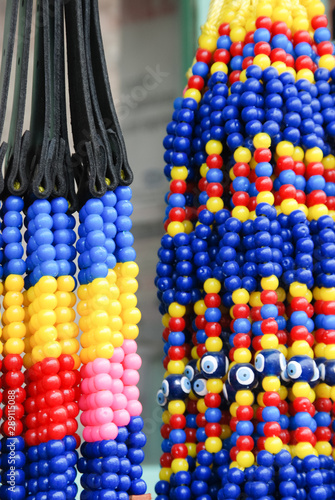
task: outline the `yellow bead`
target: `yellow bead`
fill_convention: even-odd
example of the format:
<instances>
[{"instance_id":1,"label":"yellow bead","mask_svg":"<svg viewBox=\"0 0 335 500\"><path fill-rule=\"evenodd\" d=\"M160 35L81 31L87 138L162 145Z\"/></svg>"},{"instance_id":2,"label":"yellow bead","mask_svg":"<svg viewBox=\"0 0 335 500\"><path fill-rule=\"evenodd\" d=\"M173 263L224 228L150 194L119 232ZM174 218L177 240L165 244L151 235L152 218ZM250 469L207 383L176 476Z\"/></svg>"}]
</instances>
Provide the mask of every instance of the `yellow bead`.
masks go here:
<instances>
[{"instance_id":1,"label":"yellow bead","mask_svg":"<svg viewBox=\"0 0 335 500\"><path fill-rule=\"evenodd\" d=\"M204 315L207 308L205 304L204 300L198 300L194 305L194 310L195 314L200 315Z\"/></svg>"},{"instance_id":2,"label":"yellow bead","mask_svg":"<svg viewBox=\"0 0 335 500\"><path fill-rule=\"evenodd\" d=\"M36 292L40 294L45 293L55 293L57 289L57 280L54 278L50 276L43 276L38 282L36 286L35 285Z\"/></svg>"},{"instance_id":3,"label":"yellow bead","mask_svg":"<svg viewBox=\"0 0 335 500\"><path fill-rule=\"evenodd\" d=\"M62 354L75 354L78 350L79 352L79 343L77 339L67 339L59 342L60 345L62 350Z\"/></svg>"},{"instance_id":4,"label":"yellow bead","mask_svg":"<svg viewBox=\"0 0 335 500\"><path fill-rule=\"evenodd\" d=\"M172 221L174 222L170 222L167 228L167 233L171 236L173 237L179 233L183 233L184 231L184 227L182 223L178 221Z\"/></svg>"},{"instance_id":5,"label":"yellow bead","mask_svg":"<svg viewBox=\"0 0 335 500\"><path fill-rule=\"evenodd\" d=\"M173 317L182 317L185 315L186 311L186 307L177 303L178 302L174 302L170 304L168 311L170 316Z\"/></svg>"},{"instance_id":6,"label":"yellow bead","mask_svg":"<svg viewBox=\"0 0 335 500\"><path fill-rule=\"evenodd\" d=\"M66 292L71 292L74 290L75 286L75 282L73 277L68 275L66 276L62 276L57 278L57 284L58 290Z\"/></svg>"},{"instance_id":7,"label":"yellow bead","mask_svg":"<svg viewBox=\"0 0 335 500\"><path fill-rule=\"evenodd\" d=\"M250 305L253 307L259 307L263 305L260 298L261 293L256 291L250 294Z\"/></svg>"},{"instance_id":8,"label":"yellow bead","mask_svg":"<svg viewBox=\"0 0 335 500\"><path fill-rule=\"evenodd\" d=\"M277 349L279 344L278 338L273 334L266 334L262 336L261 341L261 345L262 349Z\"/></svg>"},{"instance_id":9,"label":"yellow bead","mask_svg":"<svg viewBox=\"0 0 335 500\"><path fill-rule=\"evenodd\" d=\"M126 323L137 324L140 322L141 318L141 313L139 309L137 308L133 308L131 309L127 309L123 311L121 316L123 321Z\"/></svg>"},{"instance_id":10,"label":"yellow bead","mask_svg":"<svg viewBox=\"0 0 335 500\"><path fill-rule=\"evenodd\" d=\"M320 296L321 300L327 301L331 301L335 300L335 287L327 288L322 287L320 290Z\"/></svg>"},{"instance_id":11,"label":"yellow bead","mask_svg":"<svg viewBox=\"0 0 335 500\"><path fill-rule=\"evenodd\" d=\"M160 480L169 482L171 474L172 474L172 469L170 468L162 468L159 473L159 478Z\"/></svg>"},{"instance_id":12,"label":"yellow bead","mask_svg":"<svg viewBox=\"0 0 335 500\"><path fill-rule=\"evenodd\" d=\"M231 436L232 432L229 425L222 425L221 427L222 431L220 436L221 440L223 440L229 438Z\"/></svg>"},{"instance_id":13,"label":"yellow bead","mask_svg":"<svg viewBox=\"0 0 335 500\"><path fill-rule=\"evenodd\" d=\"M278 437L267 437L264 444L265 448L265 450L273 454L275 454L279 453L282 449L283 444L280 438Z\"/></svg>"},{"instance_id":14,"label":"yellow bead","mask_svg":"<svg viewBox=\"0 0 335 500\"><path fill-rule=\"evenodd\" d=\"M11 338L6 341L5 346L5 355L8 354L21 354L24 352L24 348L25 346L23 340L18 338ZM1 348L0 347L2 353L2 344L0 344Z\"/></svg>"},{"instance_id":15,"label":"yellow bead","mask_svg":"<svg viewBox=\"0 0 335 500\"><path fill-rule=\"evenodd\" d=\"M62 354L62 350L59 342L53 341L54 342L49 342L43 346L43 353L45 357L52 357L57 358ZM33 350L33 355L34 353L34 351L35 347Z\"/></svg>"},{"instance_id":16,"label":"yellow bead","mask_svg":"<svg viewBox=\"0 0 335 500\"><path fill-rule=\"evenodd\" d=\"M5 290L8 291L13 291L20 292L24 287L24 281L21 275L11 275L6 278L5 283ZM2 290L1 288L1 292L2 294Z\"/></svg>"},{"instance_id":17,"label":"yellow bead","mask_svg":"<svg viewBox=\"0 0 335 500\"><path fill-rule=\"evenodd\" d=\"M50 295L56 298L58 307L73 307L76 301L75 294L67 292L59 291L57 291L54 295ZM73 296L74 298L74 303L73 300ZM40 300L39 298L39 302L40 304Z\"/></svg>"},{"instance_id":18,"label":"yellow bead","mask_svg":"<svg viewBox=\"0 0 335 500\"><path fill-rule=\"evenodd\" d=\"M294 148L293 144L287 141L282 141L278 143L276 147L276 152L279 157L284 156L292 156L294 153Z\"/></svg>"},{"instance_id":19,"label":"yellow bead","mask_svg":"<svg viewBox=\"0 0 335 500\"><path fill-rule=\"evenodd\" d=\"M174 459L171 464L171 466L172 472L176 474L177 472L184 471L188 471L189 466L187 460L185 459Z\"/></svg>"},{"instance_id":20,"label":"yellow bead","mask_svg":"<svg viewBox=\"0 0 335 500\"><path fill-rule=\"evenodd\" d=\"M239 466L245 468L250 467L254 464L255 460L255 458L252 452L250 451L241 451L237 454L236 459L236 460Z\"/></svg>"},{"instance_id":21,"label":"yellow bead","mask_svg":"<svg viewBox=\"0 0 335 500\"><path fill-rule=\"evenodd\" d=\"M211 76L217 72L223 72L226 74L228 74L228 69L227 65L223 62L217 62L213 63L210 69Z\"/></svg>"},{"instance_id":22,"label":"yellow bead","mask_svg":"<svg viewBox=\"0 0 335 500\"><path fill-rule=\"evenodd\" d=\"M198 103L200 102L201 98L201 92L197 89L193 88L185 91L184 96L185 100L187 98L191 98Z\"/></svg>"},{"instance_id":23,"label":"yellow bead","mask_svg":"<svg viewBox=\"0 0 335 500\"><path fill-rule=\"evenodd\" d=\"M203 398L202 398L197 401L197 409L199 413L205 413L205 412L207 409L207 407L205 403Z\"/></svg>"},{"instance_id":24,"label":"yellow bead","mask_svg":"<svg viewBox=\"0 0 335 500\"><path fill-rule=\"evenodd\" d=\"M263 401L263 398L264 392L260 392L257 396L257 402L258 406L264 407L265 405Z\"/></svg>"},{"instance_id":25,"label":"yellow bead","mask_svg":"<svg viewBox=\"0 0 335 500\"><path fill-rule=\"evenodd\" d=\"M238 148L237 148L234 154L234 158L235 162L242 162L249 163L252 157L251 153L248 148L240 147Z\"/></svg>"},{"instance_id":26,"label":"yellow bead","mask_svg":"<svg viewBox=\"0 0 335 500\"><path fill-rule=\"evenodd\" d=\"M169 361L167 368L170 374L183 374L185 367L184 363L181 361Z\"/></svg>"},{"instance_id":27,"label":"yellow bead","mask_svg":"<svg viewBox=\"0 0 335 500\"><path fill-rule=\"evenodd\" d=\"M323 158L323 154L321 149L317 147L316 147L306 150L305 155L305 160L306 164L307 164L311 162L321 162Z\"/></svg>"},{"instance_id":28,"label":"yellow bead","mask_svg":"<svg viewBox=\"0 0 335 500\"><path fill-rule=\"evenodd\" d=\"M334 403L335 399L335 387L333 386L330 391L330 396L329 396L332 400Z\"/></svg>"},{"instance_id":29,"label":"yellow bead","mask_svg":"<svg viewBox=\"0 0 335 500\"><path fill-rule=\"evenodd\" d=\"M218 437L210 437L206 439L205 444L206 451L210 452L211 453L215 453L219 452L222 448L222 442L220 438Z\"/></svg>"},{"instance_id":30,"label":"yellow bead","mask_svg":"<svg viewBox=\"0 0 335 500\"><path fill-rule=\"evenodd\" d=\"M223 387L223 383L221 379L208 379L206 385L206 387L209 393L214 393L218 394L222 392Z\"/></svg>"},{"instance_id":31,"label":"yellow bead","mask_svg":"<svg viewBox=\"0 0 335 500\"><path fill-rule=\"evenodd\" d=\"M278 278L274 275L264 278L261 279L261 286L263 289L264 290L275 290L278 288L279 282Z\"/></svg>"},{"instance_id":32,"label":"yellow bead","mask_svg":"<svg viewBox=\"0 0 335 500\"><path fill-rule=\"evenodd\" d=\"M229 410L231 414L232 417L236 417L236 412L239 406L236 402L235 402L231 404Z\"/></svg>"},{"instance_id":33,"label":"yellow bead","mask_svg":"<svg viewBox=\"0 0 335 500\"><path fill-rule=\"evenodd\" d=\"M212 352L218 352L222 350L223 344L222 339L221 341L220 337L211 337L206 340L205 344L207 351Z\"/></svg>"},{"instance_id":34,"label":"yellow bead","mask_svg":"<svg viewBox=\"0 0 335 500\"><path fill-rule=\"evenodd\" d=\"M208 155L215 154L221 154L221 153L223 149L222 143L216 140L209 140L206 145L205 148L206 152Z\"/></svg>"},{"instance_id":35,"label":"yellow bead","mask_svg":"<svg viewBox=\"0 0 335 500\"><path fill-rule=\"evenodd\" d=\"M202 34L199 38L198 40L199 46L200 48L205 49L213 53L216 48L217 41L216 37Z\"/></svg>"},{"instance_id":36,"label":"yellow bead","mask_svg":"<svg viewBox=\"0 0 335 500\"><path fill-rule=\"evenodd\" d=\"M203 286L206 293L213 293L217 294L219 293L221 289L221 285L220 281L214 278L210 278L205 281Z\"/></svg>"},{"instance_id":37,"label":"yellow bead","mask_svg":"<svg viewBox=\"0 0 335 500\"><path fill-rule=\"evenodd\" d=\"M196 449L196 444L194 443L185 443L186 446L188 450L188 455L192 457L192 458L196 458L197 454Z\"/></svg>"},{"instance_id":38,"label":"yellow bead","mask_svg":"<svg viewBox=\"0 0 335 500\"><path fill-rule=\"evenodd\" d=\"M232 217L234 217L241 221L241 222L245 222L249 217L249 210L247 207L241 206L237 206L233 208L232 213Z\"/></svg>"},{"instance_id":39,"label":"yellow bead","mask_svg":"<svg viewBox=\"0 0 335 500\"><path fill-rule=\"evenodd\" d=\"M289 290L292 297L303 297L307 290L308 290L307 285L299 283L300 282L293 282L290 286Z\"/></svg>"},{"instance_id":40,"label":"yellow bead","mask_svg":"<svg viewBox=\"0 0 335 500\"><path fill-rule=\"evenodd\" d=\"M168 410L171 415L177 414L181 414L185 413L186 407L184 401L180 400L173 400L175 401L170 401L168 404Z\"/></svg>"},{"instance_id":41,"label":"yellow bead","mask_svg":"<svg viewBox=\"0 0 335 500\"><path fill-rule=\"evenodd\" d=\"M130 339L134 340L138 337L139 333L139 329L137 325L128 324L124 324L120 329L122 334L125 339Z\"/></svg>"},{"instance_id":42,"label":"yellow bead","mask_svg":"<svg viewBox=\"0 0 335 500\"><path fill-rule=\"evenodd\" d=\"M308 383L306 382L297 382L293 384L292 391L295 397L308 397L310 392L310 387Z\"/></svg>"},{"instance_id":43,"label":"yellow bead","mask_svg":"<svg viewBox=\"0 0 335 500\"><path fill-rule=\"evenodd\" d=\"M230 32L230 38L232 42L239 42L239 41L243 42L245 38L246 32L245 28L239 27L240 28L236 27L238 28L233 28Z\"/></svg>"},{"instance_id":44,"label":"yellow bead","mask_svg":"<svg viewBox=\"0 0 335 500\"><path fill-rule=\"evenodd\" d=\"M169 424L170 420L170 415L168 411L166 409L162 414L162 420L164 424Z\"/></svg>"},{"instance_id":45,"label":"yellow bead","mask_svg":"<svg viewBox=\"0 0 335 500\"><path fill-rule=\"evenodd\" d=\"M282 211L285 215L289 215L294 211L298 209L298 203L296 199L290 198L291 199L286 199L282 201L280 207Z\"/></svg>"},{"instance_id":46,"label":"yellow bead","mask_svg":"<svg viewBox=\"0 0 335 500\"><path fill-rule=\"evenodd\" d=\"M280 386L279 390L278 388L278 393L280 397L281 400L283 400L287 398L288 391L286 387L284 386Z\"/></svg>"},{"instance_id":47,"label":"yellow bead","mask_svg":"<svg viewBox=\"0 0 335 500\"><path fill-rule=\"evenodd\" d=\"M302 148L298 146L297 145L294 149L294 153L293 153L292 157L294 160L295 161L303 161L304 157L304 152Z\"/></svg>"},{"instance_id":48,"label":"yellow bead","mask_svg":"<svg viewBox=\"0 0 335 500\"><path fill-rule=\"evenodd\" d=\"M177 180L186 180L188 176L188 172L187 167L183 166L177 167L178 166L174 166L171 170L171 178Z\"/></svg>"},{"instance_id":49,"label":"yellow bead","mask_svg":"<svg viewBox=\"0 0 335 500\"><path fill-rule=\"evenodd\" d=\"M200 170L200 174L202 177L206 177L207 173L209 170L209 168L206 163L205 163L201 165Z\"/></svg>"},{"instance_id":50,"label":"yellow bead","mask_svg":"<svg viewBox=\"0 0 335 500\"><path fill-rule=\"evenodd\" d=\"M252 63L258 66L263 70L267 68L271 65L271 61L269 57L267 55L263 54L259 54L255 56Z\"/></svg>"},{"instance_id":51,"label":"yellow bead","mask_svg":"<svg viewBox=\"0 0 335 500\"><path fill-rule=\"evenodd\" d=\"M306 68L305 68L298 71L297 74L296 78L297 80L304 79L310 82L310 83L314 83L314 75L312 71Z\"/></svg>"},{"instance_id":52,"label":"yellow bead","mask_svg":"<svg viewBox=\"0 0 335 500\"><path fill-rule=\"evenodd\" d=\"M210 212L215 213L223 209L224 205L223 201L221 198L217 197L212 197L207 200L206 205L207 208Z\"/></svg>"},{"instance_id":53,"label":"yellow bead","mask_svg":"<svg viewBox=\"0 0 335 500\"><path fill-rule=\"evenodd\" d=\"M130 261L128 262L122 263L121 270L121 275L124 277L136 278L138 276L139 272L139 268L137 263L132 261Z\"/></svg>"},{"instance_id":54,"label":"yellow bead","mask_svg":"<svg viewBox=\"0 0 335 500\"><path fill-rule=\"evenodd\" d=\"M310 348L309 344L305 341L301 340L302 341L295 341L292 345L292 352L294 356L299 355L308 355L310 352Z\"/></svg>"},{"instance_id":55,"label":"yellow bead","mask_svg":"<svg viewBox=\"0 0 335 500\"><path fill-rule=\"evenodd\" d=\"M113 355L114 351L114 347L112 343L99 343L96 347L96 354L98 358L110 359Z\"/></svg>"},{"instance_id":56,"label":"yellow bead","mask_svg":"<svg viewBox=\"0 0 335 500\"><path fill-rule=\"evenodd\" d=\"M6 292L4 297L3 304L5 309L13 305L18 306L22 306L23 304L23 295L21 292L13 291L10 291Z\"/></svg>"},{"instance_id":57,"label":"yellow bead","mask_svg":"<svg viewBox=\"0 0 335 500\"><path fill-rule=\"evenodd\" d=\"M274 376L267 376L266 378L265 376L262 382L262 386L264 391L278 391L279 388L281 384L280 383L280 379Z\"/></svg>"},{"instance_id":58,"label":"yellow bead","mask_svg":"<svg viewBox=\"0 0 335 500\"><path fill-rule=\"evenodd\" d=\"M263 191L265 192L262 192L257 195L256 200L257 204L264 203L266 203L272 205L274 204L274 196L271 192L267 191Z\"/></svg>"},{"instance_id":59,"label":"yellow bead","mask_svg":"<svg viewBox=\"0 0 335 500\"><path fill-rule=\"evenodd\" d=\"M194 346L191 351L191 355L192 359L199 359L199 357L197 353L197 346Z\"/></svg>"},{"instance_id":60,"label":"yellow bead","mask_svg":"<svg viewBox=\"0 0 335 500\"><path fill-rule=\"evenodd\" d=\"M115 347L121 347L123 343L124 339L124 338L121 332L117 331L112 331L110 340L111 344Z\"/></svg>"},{"instance_id":61,"label":"yellow bead","mask_svg":"<svg viewBox=\"0 0 335 500\"><path fill-rule=\"evenodd\" d=\"M14 306L14 305L7 308L3 315L3 321L5 324L9 324L13 322L20 322L24 320L24 316L25 314L23 308L20 306Z\"/></svg>"},{"instance_id":62,"label":"yellow bead","mask_svg":"<svg viewBox=\"0 0 335 500\"><path fill-rule=\"evenodd\" d=\"M234 361L236 361L238 363L248 363L250 362L252 357L251 352L249 349L245 348L237 348L234 352Z\"/></svg>"},{"instance_id":63,"label":"yellow bead","mask_svg":"<svg viewBox=\"0 0 335 500\"><path fill-rule=\"evenodd\" d=\"M330 456L332 452L332 447L330 443L326 441L319 441L315 444L315 448L317 452L321 455L323 455Z\"/></svg>"},{"instance_id":64,"label":"yellow bead","mask_svg":"<svg viewBox=\"0 0 335 500\"><path fill-rule=\"evenodd\" d=\"M325 68L330 71L335 67L335 60L333 55L329 54L324 54L326 55L322 55L319 60L319 67L324 68Z\"/></svg>"},{"instance_id":65,"label":"yellow bead","mask_svg":"<svg viewBox=\"0 0 335 500\"><path fill-rule=\"evenodd\" d=\"M309 27L309 24L308 19L302 16L298 16L293 20L292 29L293 33L303 30L304 31L308 31Z\"/></svg>"},{"instance_id":66,"label":"yellow bead","mask_svg":"<svg viewBox=\"0 0 335 500\"><path fill-rule=\"evenodd\" d=\"M238 405L243 405L241 406L249 405L251 406L254 402L254 397L253 393L249 390L241 390L236 392L236 403L238 403Z\"/></svg>"},{"instance_id":67,"label":"yellow bead","mask_svg":"<svg viewBox=\"0 0 335 500\"><path fill-rule=\"evenodd\" d=\"M237 289L239 290L235 290L232 294L232 299L235 305L236 304L247 304L249 300L249 293L247 290L243 289Z\"/></svg>"},{"instance_id":68,"label":"yellow bead","mask_svg":"<svg viewBox=\"0 0 335 500\"><path fill-rule=\"evenodd\" d=\"M315 388L316 393L318 398L330 398L331 396L331 387L325 383L319 383Z\"/></svg>"},{"instance_id":69,"label":"yellow bead","mask_svg":"<svg viewBox=\"0 0 335 500\"><path fill-rule=\"evenodd\" d=\"M256 18L257 18L261 16L271 17L273 9L271 4L269 3L259 3L256 8Z\"/></svg>"},{"instance_id":70,"label":"yellow bead","mask_svg":"<svg viewBox=\"0 0 335 500\"><path fill-rule=\"evenodd\" d=\"M21 338L25 336L26 332L26 327L23 323L19 322L14 322L4 327L3 332L3 336L6 340L10 338Z\"/></svg>"},{"instance_id":71,"label":"yellow bead","mask_svg":"<svg viewBox=\"0 0 335 500\"><path fill-rule=\"evenodd\" d=\"M305 442L300 442L296 444L295 450L296 454L300 459L304 459L306 456L314 454L314 449L311 443Z\"/></svg>"},{"instance_id":72,"label":"yellow bead","mask_svg":"<svg viewBox=\"0 0 335 500\"><path fill-rule=\"evenodd\" d=\"M322 163L325 169L334 169L335 167L335 156L331 154L330 154L323 158Z\"/></svg>"}]
</instances>

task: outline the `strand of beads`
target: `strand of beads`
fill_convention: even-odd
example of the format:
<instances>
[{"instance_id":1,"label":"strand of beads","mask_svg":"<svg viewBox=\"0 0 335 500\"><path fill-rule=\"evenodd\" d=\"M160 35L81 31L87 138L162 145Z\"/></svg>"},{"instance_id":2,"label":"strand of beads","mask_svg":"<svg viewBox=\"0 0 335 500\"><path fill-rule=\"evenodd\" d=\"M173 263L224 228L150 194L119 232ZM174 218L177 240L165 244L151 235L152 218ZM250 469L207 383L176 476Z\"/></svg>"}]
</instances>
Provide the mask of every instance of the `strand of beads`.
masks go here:
<instances>
[{"instance_id":1,"label":"strand of beads","mask_svg":"<svg viewBox=\"0 0 335 500\"><path fill-rule=\"evenodd\" d=\"M22 386L24 381L24 375L22 371L22 360L21 355L24 350L25 326L23 322L24 317L22 288L24 284L22 275L24 275L26 268L25 262L22 258L24 251L22 246L20 230L22 226L22 216L23 202L19 197L7 197L3 207L3 229L2 227L4 246L4 307L5 311L2 317L3 327L2 338L4 359L2 363L2 387L4 391L4 421L2 425L2 433L4 437L1 442L1 448L7 452L2 462L2 481L1 494L5 497L11 497L15 495L18 499L26 498L24 465L25 459L23 452L25 444L22 436L23 430L23 424L25 391ZM17 457L15 470L11 469L11 456Z\"/></svg>"}]
</instances>

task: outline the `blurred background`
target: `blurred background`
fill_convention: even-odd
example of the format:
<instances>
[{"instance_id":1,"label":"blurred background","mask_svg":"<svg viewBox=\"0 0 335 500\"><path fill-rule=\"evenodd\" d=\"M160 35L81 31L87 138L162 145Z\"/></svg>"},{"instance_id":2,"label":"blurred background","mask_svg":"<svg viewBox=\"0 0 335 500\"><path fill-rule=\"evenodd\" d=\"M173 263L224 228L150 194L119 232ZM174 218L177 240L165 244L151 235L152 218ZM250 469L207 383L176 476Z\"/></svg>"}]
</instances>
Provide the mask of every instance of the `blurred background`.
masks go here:
<instances>
[{"instance_id":1,"label":"blurred background","mask_svg":"<svg viewBox=\"0 0 335 500\"><path fill-rule=\"evenodd\" d=\"M143 361L140 384L141 400L143 407L144 430L148 439L145 450L144 477L148 484L148 491L153 494L159 471L161 408L157 406L155 398L163 376L162 357L163 351L161 318L159 313L154 282L158 248L163 231L163 222L165 206L164 197L169 185L163 174L164 167L162 143L167 123L171 120L174 99L181 95L186 82L185 74L193 59L201 26L205 21L210 0L100 0L101 23L112 92L124 135L131 167L134 173L133 194L134 213L133 218L133 230L138 263L140 268L138 300L142 316L138 345ZM325 1L331 31L335 25L335 0ZM3 31L5 0L0 0L0 31ZM9 110L12 103L10 95Z\"/></svg>"}]
</instances>

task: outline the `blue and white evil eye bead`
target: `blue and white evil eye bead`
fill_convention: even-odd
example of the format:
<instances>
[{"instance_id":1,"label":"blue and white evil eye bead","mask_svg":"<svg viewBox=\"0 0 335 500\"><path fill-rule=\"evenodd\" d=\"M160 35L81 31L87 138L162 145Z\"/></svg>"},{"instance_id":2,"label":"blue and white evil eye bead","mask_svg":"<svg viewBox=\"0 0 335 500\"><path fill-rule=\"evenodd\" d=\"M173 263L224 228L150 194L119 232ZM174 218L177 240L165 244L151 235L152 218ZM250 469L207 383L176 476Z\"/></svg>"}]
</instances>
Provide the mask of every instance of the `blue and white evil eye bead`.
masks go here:
<instances>
[{"instance_id":1,"label":"blue and white evil eye bead","mask_svg":"<svg viewBox=\"0 0 335 500\"><path fill-rule=\"evenodd\" d=\"M246 363L240 363L233 366L230 370L228 374L228 381L234 390L248 390L257 387L258 383L258 375L256 370L252 364Z\"/></svg>"},{"instance_id":2,"label":"blue and white evil eye bead","mask_svg":"<svg viewBox=\"0 0 335 500\"><path fill-rule=\"evenodd\" d=\"M299 355L291 358L288 363L286 369L287 375L291 381L298 382L310 382L314 377L318 378L319 372L316 364L314 360L307 356Z\"/></svg>"},{"instance_id":3,"label":"blue and white evil eye bead","mask_svg":"<svg viewBox=\"0 0 335 500\"><path fill-rule=\"evenodd\" d=\"M226 401L230 403L231 403L235 402L236 396L236 392L237 392L227 380L224 384L223 387L223 396Z\"/></svg>"},{"instance_id":4,"label":"blue and white evil eye bead","mask_svg":"<svg viewBox=\"0 0 335 500\"><path fill-rule=\"evenodd\" d=\"M200 368L203 376L207 378L220 378L225 376L228 371L229 365L229 361L227 357L222 350L219 352L208 352L201 357Z\"/></svg>"},{"instance_id":5,"label":"blue and white evil eye bead","mask_svg":"<svg viewBox=\"0 0 335 500\"><path fill-rule=\"evenodd\" d=\"M163 380L161 389L163 394L167 399L167 401L178 399L186 399L191 390L191 384L188 378L184 376L180 375L170 375Z\"/></svg>"},{"instance_id":6,"label":"blue and white evil eye bead","mask_svg":"<svg viewBox=\"0 0 335 500\"><path fill-rule=\"evenodd\" d=\"M190 360L186 366L184 371L184 375L192 382L195 376L196 375L200 373L197 367L197 360Z\"/></svg>"},{"instance_id":7,"label":"blue and white evil eye bead","mask_svg":"<svg viewBox=\"0 0 335 500\"><path fill-rule=\"evenodd\" d=\"M255 367L258 372L264 376L279 376L286 367L286 360L284 354L276 350L272 349L266 349L258 353L255 359Z\"/></svg>"},{"instance_id":8,"label":"blue and white evil eye bead","mask_svg":"<svg viewBox=\"0 0 335 500\"><path fill-rule=\"evenodd\" d=\"M203 378L203 375L199 373L199 374L195 376L191 384L193 393L194 393L197 397L202 398L208 393L207 388L206 380L207 379Z\"/></svg>"},{"instance_id":9,"label":"blue and white evil eye bead","mask_svg":"<svg viewBox=\"0 0 335 500\"><path fill-rule=\"evenodd\" d=\"M158 404L163 407L164 406L167 404L167 398L165 397L163 392L162 389L159 389L157 393L156 398Z\"/></svg>"},{"instance_id":10,"label":"blue and white evil eye bead","mask_svg":"<svg viewBox=\"0 0 335 500\"><path fill-rule=\"evenodd\" d=\"M320 375L321 380L323 380L326 384L330 386L334 386L335 384L335 360L326 360L323 364L319 365Z\"/></svg>"}]
</instances>

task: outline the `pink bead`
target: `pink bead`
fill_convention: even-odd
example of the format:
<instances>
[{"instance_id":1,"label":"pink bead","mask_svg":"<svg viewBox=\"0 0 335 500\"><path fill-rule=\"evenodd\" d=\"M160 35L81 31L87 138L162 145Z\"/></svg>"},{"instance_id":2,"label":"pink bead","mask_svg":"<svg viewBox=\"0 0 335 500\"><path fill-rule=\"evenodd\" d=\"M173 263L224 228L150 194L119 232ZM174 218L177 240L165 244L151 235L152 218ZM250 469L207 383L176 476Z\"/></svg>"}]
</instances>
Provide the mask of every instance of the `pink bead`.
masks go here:
<instances>
[{"instance_id":1,"label":"pink bead","mask_svg":"<svg viewBox=\"0 0 335 500\"><path fill-rule=\"evenodd\" d=\"M128 411L124 409L122 409L114 412L114 423L119 427L128 425L130 421L130 415Z\"/></svg>"},{"instance_id":2,"label":"pink bead","mask_svg":"<svg viewBox=\"0 0 335 500\"><path fill-rule=\"evenodd\" d=\"M125 386L132 385L137 385L140 377L138 371L131 369L125 369L122 378L122 380Z\"/></svg>"},{"instance_id":3,"label":"pink bead","mask_svg":"<svg viewBox=\"0 0 335 500\"><path fill-rule=\"evenodd\" d=\"M82 380L81 385L81 392L85 394L89 394L91 392L90 390L89 383L91 379L87 378L86 378Z\"/></svg>"},{"instance_id":4,"label":"pink bead","mask_svg":"<svg viewBox=\"0 0 335 500\"><path fill-rule=\"evenodd\" d=\"M85 427L83 430L83 437L86 442L92 442L94 441L92 437L92 428L90 427Z\"/></svg>"},{"instance_id":5,"label":"pink bead","mask_svg":"<svg viewBox=\"0 0 335 500\"><path fill-rule=\"evenodd\" d=\"M86 365L83 364L80 368L79 371L80 369L80 374L82 379L87 377L86 372Z\"/></svg>"},{"instance_id":6,"label":"pink bead","mask_svg":"<svg viewBox=\"0 0 335 500\"><path fill-rule=\"evenodd\" d=\"M92 437L93 441L99 441L101 439L100 436L100 427L102 426L92 426Z\"/></svg>"},{"instance_id":7,"label":"pink bead","mask_svg":"<svg viewBox=\"0 0 335 500\"><path fill-rule=\"evenodd\" d=\"M113 410L123 410L123 408L126 408L128 401L126 397L122 394L114 394L114 400L112 406Z\"/></svg>"},{"instance_id":8,"label":"pink bead","mask_svg":"<svg viewBox=\"0 0 335 500\"><path fill-rule=\"evenodd\" d=\"M141 358L138 354L134 353L130 354L128 354L126 355L124 360L123 365L125 369L132 369L139 370L142 364L142 362Z\"/></svg>"},{"instance_id":9,"label":"pink bead","mask_svg":"<svg viewBox=\"0 0 335 500\"><path fill-rule=\"evenodd\" d=\"M123 390L123 393L126 397L128 401L133 400L138 400L140 393L140 392L137 386L125 386Z\"/></svg>"},{"instance_id":10,"label":"pink bead","mask_svg":"<svg viewBox=\"0 0 335 500\"><path fill-rule=\"evenodd\" d=\"M94 411L95 420L97 425L101 424L100 425L112 422L113 420L113 410L110 408L105 407L103 408L99 408L95 410Z\"/></svg>"},{"instance_id":11,"label":"pink bead","mask_svg":"<svg viewBox=\"0 0 335 500\"><path fill-rule=\"evenodd\" d=\"M117 348L115 348L114 351L112 358L110 358L110 362L113 363L120 363L123 361L124 357L124 352L123 348L119 347Z\"/></svg>"},{"instance_id":12,"label":"pink bead","mask_svg":"<svg viewBox=\"0 0 335 500\"><path fill-rule=\"evenodd\" d=\"M97 387L96 389L94 377L92 377L88 379L85 380L88 380L88 394L97 392Z\"/></svg>"},{"instance_id":13,"label":"pink bead","mask_svg":"<svg viewBox=\"0 0 335 500\"><path fill-rule=\"evenodd\" d=\"M123 392L124 386L123 382L119 379L115 379L117 380L112 380L112 382L111 389L110 389L113 394L118 394Z\"/></svg>"},{"instance_id":14,"label":"pink bead","mask_svg":"<svg viewBox=\"0 0 335 500\"><path fill-rule=\"evenodd\" d=\"M99 428L99 432L100 440L107 440L111 439L112 440L116 439L118 432L117 426L113 423L108 423L103 425Z\"/></svg>"},{"instance_id":15,"label":"pink bead","mask_svg":"<svg viewBox=\"0 0 335 500\"><path fill-rule=\"evenodd\" d=\"M78 402L80 410L82 410L83 411L88 409L87 398L87 396L83 394L80 397Z\"/></svg>"},{"instance_id":16,"label":"pink bead","mask_svg":"<svg viewBox=\"0 0 335 500\"><path fill-rule=\"evenodd\" d=\"M122 346L123 349L125 354L127 354L136 353L137 349L137 344L135 340L127 339L125 339Z\"/></svg>"},{"instance_id":17,"label":"pink bead","mask_svg":"<svg viewBox=\"0 0 335 500\"><path fill-rule=\"evenodd\" d=\"M85 427L88 425L89 425L87 417L87 412L85 411L83 412L82 412L80 416L80 420L81 424Z\"/></svg>"},{"instance_id":18,"label":"pink bead","mask_svg":"<svg viewBox=\"0 0 335 500\"><path fill-rule=\"evenodd\" d=\"M94 384L96 388L97 391L102 390L110 390L112 379L110 375L106 373L100 373L94 377Z\"/></svg>"},{"instance_id":19,"label":"pink bead","mask_svg":"<svg viewBox=\"0 0 335 500\"><path fill-rule=\"evenodd\" d=\"M123 367L121 363L111 363L110 365L110 369L109 373L112 378L115 379L119 379L122 377L123 371Z\"/></svg>"},{"instance_id":20,"label":"pink bead","mask_svg":"<svg viewBox=\"0 0 335 500\"><path fill-rule=\"evenodd\" d=\"M127 407L126 408L129 413L131 417L138 416L140 416L142 412L142 406L140 402L138 401L128 401ZM115 421L115 416L114 419Z\"/></svg>"},{"instance_id":21,"label":"pink bead","mask_svg":"<svg viewBox=\"0 0 335 500\"><path fill-rule=\"evenodd\" d=\"M109 372L110 364L109 360L101 358L96 358L93 362L92 364L93 370L95 374L107 373Z\"/></svg>"},{"instance_id":22,"label":"pink bead","mask_svg":"<svg viewBox=\"0 0 335 500\"><path fill-rule=\"evenodd\" d=\"M94 397L95 407L99 408L104 407L111 407L111 406L113 402L113 393L109 390L98 391L100 392L94 394Z\"/></svg>"},{"instance_id":23,"label":"pink bead","mask_svg":"<svg viewBox=\"0 0 335 500\"><path fill-rule=\"evenodd\" d=\"M93 364L94 363L90 362L86 365L86 375L84 376L89 377L93 377L95 374L93 370Z\"/></svg>"},{"instance_id":24,"label":"pink bead","mask_svg":"<svg viewBox=\"0 0 335 500\"><path fill-rule=\"evenodd\" d=\"M87 404L89 409L93 409L96 408L95 399L95 394L97 393L92 393L87 396Z\"/></svg>"}]
</instances>

